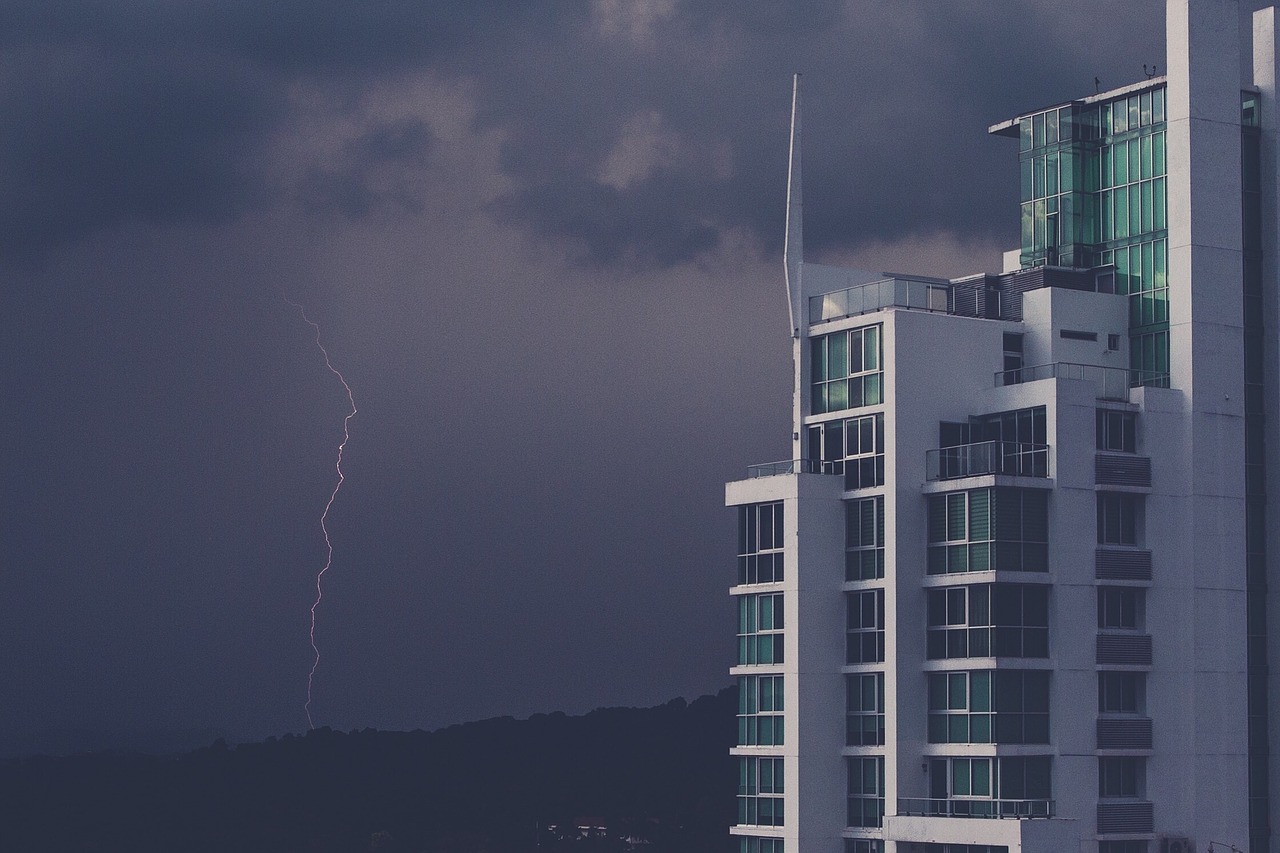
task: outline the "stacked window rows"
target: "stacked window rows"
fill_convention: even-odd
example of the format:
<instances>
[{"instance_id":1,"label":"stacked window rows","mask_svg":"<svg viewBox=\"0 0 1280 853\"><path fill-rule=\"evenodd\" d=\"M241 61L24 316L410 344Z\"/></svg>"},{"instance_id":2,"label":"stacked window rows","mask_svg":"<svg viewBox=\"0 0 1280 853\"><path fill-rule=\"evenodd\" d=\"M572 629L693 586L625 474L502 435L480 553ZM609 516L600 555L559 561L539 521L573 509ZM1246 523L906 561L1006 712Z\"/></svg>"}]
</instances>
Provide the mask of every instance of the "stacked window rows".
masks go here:
<instances>
[{"instance_id":1,"label":"stacked window rows","mask_svg":"<svg viewBox=\"0 0 1280 853\"><path fill-rule=\"evenodd\" d=\"M857 585L846 591L846 663L861 666L882 663L885 658L885 589L862 584L885 578L885 497L881 494L856 496L846 501L845 581ZM882 326L870 325L810 339L810 411L814 415L882 404L884 399ZM885 437L884 414L873 413L823 421L806 428L807 456L821 472L843 475L845 490L863 490L885 485ZM846 674L846 744L853 747L882 747L885 742L885 691L883 671L868 671ZM881 826L884 812L884 755L862 754L846 757L848 808L847 824L852 827L872 828ZM883 853L883 842L876 839L846 839L846 849L858 853Z\"/></svg>"},{"instance_id":2,"label":"stacked window rows","mask_svg":"<svg viewBox=\"0 0 1280 853\"><path fill-rule=\"evenodd\" d=\"M739 507L738 519L738 585L777 584L784 579L784 502L775 501ZM737 665L774 667L784 662L784 594L772 591L747 591L736 595L738 615ZM784 743L784 710L785 676L766 670L758 674L738 676L738 726L737 743L739 747L778 747ZM739 780L737 802L737 823L742 826L781 827L784 823L784 757L767 753L762 755L738 755ZM783 840L777 837L743 836L738 838L738 853L784 853Z\"/></svg>"},{"instance_id":3,"label":"stacked window rows","mask_svg":"<svg viewBox=\"0 0 1280 853\"><path fill-rule=\"evenodd\" d=\"M1048 492L1043 490L1000 487L949 492L928 497L928 574L943 575L989 570L1046 571L1048 567ZM1049 654L1049 585L1001 582L933 587L926 590L926 650L928 659L1017 658L1045 659ZM936 744L1050 744L1050 674L1046 670L1000 669L928 672L928 742ZM1050 756L989 757L938 757L928 759L931 807L958 816L1048 815L1051 792ZM948 424L943 427L965 431L973 426ZM1018 413L1008 413L1015 425Z\"/></svg>"}]
</instances>

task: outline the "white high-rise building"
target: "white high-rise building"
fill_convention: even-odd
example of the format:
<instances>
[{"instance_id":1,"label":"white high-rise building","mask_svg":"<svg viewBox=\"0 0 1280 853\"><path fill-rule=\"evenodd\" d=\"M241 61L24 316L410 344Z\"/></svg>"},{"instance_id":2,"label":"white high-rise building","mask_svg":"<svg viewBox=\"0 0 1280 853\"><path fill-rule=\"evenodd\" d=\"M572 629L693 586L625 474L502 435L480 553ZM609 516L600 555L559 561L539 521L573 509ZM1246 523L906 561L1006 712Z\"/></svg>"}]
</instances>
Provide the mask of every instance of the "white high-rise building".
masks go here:
<instances>
[{"instance_id":1,"label":"white high-rise building","mask_svg":"<svg viewBox=\"0 0 1280 853\"><path fill-rule=\"evenodd\" d=\"M1267 741L1280 753L1280 681L1267 662L1280 659L1280 582L1280 542L1268 539L1280 513L1280 375L1277 219L1277 12L1242 13L1233 0L1168 0L1165 74L1043 108L992 126L993 143L1020 149L1022 245L1006 255L1005 272L948 280L829 267L803 262L798 80L787 221L786 278L796 374L791 460L757 467L726 490L739 519L737 578L731 589L738 615L738 823L731 829L743 853L1101 853L1270 852L1279 781Z\"/></svg>"}]
</instances>

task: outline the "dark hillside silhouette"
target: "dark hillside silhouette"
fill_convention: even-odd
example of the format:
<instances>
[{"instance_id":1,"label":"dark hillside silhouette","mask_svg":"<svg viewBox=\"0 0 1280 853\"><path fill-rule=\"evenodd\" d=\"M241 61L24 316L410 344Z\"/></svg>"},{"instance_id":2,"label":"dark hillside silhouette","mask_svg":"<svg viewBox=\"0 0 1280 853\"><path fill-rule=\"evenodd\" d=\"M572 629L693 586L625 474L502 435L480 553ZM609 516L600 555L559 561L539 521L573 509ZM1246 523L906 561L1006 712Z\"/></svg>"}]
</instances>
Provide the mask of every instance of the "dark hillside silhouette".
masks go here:
<instances>
[{"instance_id":1,"label":"dark hillside silhouette","mask_svg":"<svg viewBox=\"0 0 1280 853\"><path fill-rule=\"evenodd\" d=\"M0 762L0 850L21 853L64 851L207 853L500 853L643 850L652 853L701 853L730 850L727 828L734 816L733 765L728 753L734 739L735 691L730 688L687 704L678 699L653 709L608 708L577 717L556 713L523 719L499 718L423 733L314 731L232 748L221 742L179 757L105 754L14 759Z\"/></svg>"}]
</instances>

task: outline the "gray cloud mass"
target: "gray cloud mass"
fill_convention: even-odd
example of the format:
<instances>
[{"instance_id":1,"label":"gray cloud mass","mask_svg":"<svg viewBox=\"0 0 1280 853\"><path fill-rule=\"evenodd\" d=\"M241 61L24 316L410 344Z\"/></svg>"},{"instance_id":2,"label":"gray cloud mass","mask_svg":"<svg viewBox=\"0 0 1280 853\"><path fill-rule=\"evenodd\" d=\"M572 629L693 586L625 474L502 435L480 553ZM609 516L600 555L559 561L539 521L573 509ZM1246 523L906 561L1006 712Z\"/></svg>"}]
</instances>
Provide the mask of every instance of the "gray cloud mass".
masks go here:
<instances>
[{"instance_id":1,"label":"gray cloud mass","mask_svg":"<svg viewBox=\"0 0 1280 853\"><path fill-rule=\"evenodd\" d=\"M19 686L0 707L0 752L39 749L53 730L219 729L234 739L298 730L311 651L306 636L315 572L325 557L317 520L331 489L345 399L284 294L305 304L357 396L344 485L330 517L336 555L320 614L316 721L338 727L425 728L497 714L656 702L717 689L729 680L733 517L721 506L723 481L789 452L790 351L780 267L791 73L805 73L806 247L813 257L961 275L993 264L1016 239L1016 145L985 135L989 123L1093 89L1133 82L1162 50L1161 4L992 0L950 2L631 0L525 3L314 0L155 3L97 0L68 4L13 0L0 6L0 266L7 298L0 335L8 417L0 421L7 487L0 495L0 683Z\"/></svg>"}]
</instances>

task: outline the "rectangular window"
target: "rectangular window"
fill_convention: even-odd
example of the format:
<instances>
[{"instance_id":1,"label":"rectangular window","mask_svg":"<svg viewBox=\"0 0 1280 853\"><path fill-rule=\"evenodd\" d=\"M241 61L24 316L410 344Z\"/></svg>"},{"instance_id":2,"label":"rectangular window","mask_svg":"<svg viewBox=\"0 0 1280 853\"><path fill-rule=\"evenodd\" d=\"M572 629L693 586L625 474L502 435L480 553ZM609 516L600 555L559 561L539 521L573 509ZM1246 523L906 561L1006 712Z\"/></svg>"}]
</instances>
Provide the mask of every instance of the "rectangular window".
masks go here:
<instances>
[{"instance_id":1,"label":"rectangular window","mask_svg":"<svg viewBox=\"0 0 1280 853\"><path fill-rule=\"evenodd\" d=\"M1136 449L1136 427L1137 417L1135 412L1100 409L1096 413L1096 449L1101 451L1135 453Z\"/></svg>"},{"instance_id":2,"label":"rectangular window","mask_svg":"<svg viewBox=\"0 0 1280 853\"><path fill-rule=\"evenodd\" d=\"M992 797L991 758L957 758L951 760L951 792L953 797L979 797L988 798Z\"/></svg>"},{"instance_id":3,"label":"rectangular window","mask_svg":"<svg viewBox=\"0 0 1280 853\"><path fill-rule=\"evenodd\" d=\"M844 841L844 853L885 853L884 841L877 839L846 838Z\"/></svg>"},{"instance_id":4,"label":"rectangular window","mask_svg":"<svg viewBox=\"0 0 1280 853\"><path fill-rule=\"evenodd\" d=\"M1126 629L1135 630L1141 627L1142 605L1142 589L1129 587L1099 587L1097 592L1098 612L1098 629Z\"/></svg>"},{"instance_id":5,"label":"rectangular window","mask_svg":"<svg viewBox=\"0 0 1280 853\"><path fill-rule=\"evenodd\" d=\"M881 325L874 325L811 338L811 415L883 403L883 378Z\"/></svg>"},{"instance_id":6,"label":"rectangular window","mask_svg":"<svg viewBox=\"0 0 1280 853\"><path fill-rule=\"evenodd\" d=\"M780 757L752 757L740 756L738 760L739 769L738 804L738 825L782 826L784 822L783 804L784 782L784 759Z\"/></svg>"},{"instance_id":7,"label":"rectangular window","mask_svg":"<svg viewBox=\"0 0 1280 853\"><path fill-rule=\"evenodd\" d=\"M949 800L949 813L956 816L969 815L983 817L999 816L1003 814L996 805L982 800L1051 800L1051 756L1031 756L1027 757L981 758L935 758L928 761L930 799ZM1033 803L1018 803L1019 814L1026 816L1047 816L1048 803L1041 803L1037 809Z\"/></svg>"},{"instance_id":8,"label":"rectangular window","mask_svg":"<svg viewBox=\"0 0 1280 853\"><path fill-rule=\"evenodd\" d=\"M1136 714L1142 713L1144 708L1145 673L1135 672L1098 672L1099 713L1113 713Z\"/></svg>"},{"instance_id":9,"label":"rectangular window","mask_svg":"<svg viewBox=\"0 0 1280 853\"><path fill-rule=\"evenodd\" d=\"M1048 555L1047 535L1048 529L1047 493L1041 490L998 487L929 496L928 529L928 574L937 574L995 570L1018 571L1046 571Z\"/></svg>"},{"instance_id":10,"label":"rectangular window","mask_svg":"<svg viewBox=\"0 0 1280 853\"><path fill-rule=\"evenodd\" d=\"M846 664L857 664L883 662L885 638L884 589L873 589L847 593L847 645Z\"/></svg>"},{"instance_id":11,"label":"rectangular window","mask_svg":"<svg viewBox=\"0 0 1280 853\"><path fill-rule=\"evenodd\" d=\"M1023 335L1019 333L1011 333L1007 332L1003 334L1004 371L1019 370L1023 367L1023 356L1024 352Z\"/></svg>"},{"instance_id":12,"label":"rectangular window","mask_svg":"<svg viewBox=\"0 0 1280 853\"><path fill-rule=\"evenodd\" d=\"M782 582L784 574L784 507L782 501L740 506L738 510L738 539L737 584L746 584Z\"/></svg>"},{"instance_id":13,"label":"rectangular window","mask_svg":"<svg viewBox=\"0 0 1280 853\"><path fill-rule=\"evenodd\" d=\"M846 501L846 581L860 581L884 578L884 549L885 545L884 496L878 495Z\"/></svg>"},{"instance_id":14,"label":"rectangular window","mask_svg":"<svg viewBox=\"0 0 1280 853\"><path fill-rule=\"evenodd\" d=\"M783 839L778 838L739 836L738 847L738 853L785 853Z\"/></svg>"},{"instance_id":15,"label":"rectangular window","mask_svg":"<svg viewBox=\"0 0 1280 853\"><path fill-rule=\"evenodd\" d=\"M884 673L866 673L846 675L847 709L846 744L852 746L876 746L885 744L885 716Z\"/></svg>"},{"instance_id":16,"label":"rectangular window","mask_svg":"<svg viewBox=\"0 0 1280 853\"><path fill-rule=\"evenodd\" d=\"M1123 757L1099 757L1098 762L1099 799L1122 798L1139 798L1145 794L1145 758L1124 755Z\"/></svg>"},{"instance_id":17,"label":"rectangular window","mask_svg":"<svg viewBox=\"0 0 1280 853\"><path fill-rule=\"evenodd\" d=\"M783 663L783 594L755 594L738 596L738 665L762 664L767 665Z\"/></svg>"},{"instance_id":18,"label":"rectangular window","mask_svg":"<svg viewBox=\"0 0 1280 853\"><path fill-rule=\"evenodd\" d=\"M847 758L848 789L848 804L847 825L853 827L878 827L882 825L884 810L884 758L880 756L855 756Z\"/></svg>"},{"instance_id":19,"label":"rectangular window","mask_svg":"<svg viewBox=\"0 0 1280 853\"><path fill-rule=\"evenodd\" d=\"M845 489L856 489L884 485L884 418L883 413L827 422L808 427L808 458L817 462L821 472L845 475Z\"/></svg>"},{"instance_id":20,"label":"rectangular window","mask_svg":"<svg viewBox=\"0 0 1280 853\"><path fill-rule=\"evenodd\" d=\"M930 673L928 677L928 699L929 705L928 738L930 743L981 743L1044 744L1049 742L1049 673L1045 671L996 670L990 671Z\"/></svg>"},{"instance_id":21,"label":"rectangular window","mask_svg":"<svg viewBox=\"0 0 1280 853\"><path fill-rule=\"evenodd\" d=\"M1139 540L1138 532L1141 503L1141 496L1128 493L1100 492L1097 495L1097 543L1103 545L1137 545Z\"/></svg>"},{"instance_id":22,"label":"rectangular window","mask_svg":"<svg viewBox=\"0 0 1280 853\"><path fill-rule=\"evenodd\" d=\"M997 760L997 784L998 798L1006 800L1041 800L1051 798L1051 758L1047 756L1035 756L1031 757L1005 757Z\"/></svg>"},{"instance_id":23,"label":"rectangular window","mask_svg":"<svg viewBox=\"0 0 1280 853\"><path fill-rule=\"evenodd\" d=\"M738 746L778 746L784 743L783 693L784 687L783 675L766 676L747 676L738 678Z\"/></svg>"},{"instance_id":24,"label":"rectangular window","mask_svg":"<svg viewBox=\"0 0 1280 853\"><path fill-rule=\"evenodd\" d=\"M1047 443L1047 420L1046 409L1043 405L972 417L967 424L967 434L963 443L974 443L990 441L1043 445Z\"/></svg>"},{"instance_id":25,"label":"rectangular window","mask_svg":"<svg viewBox=\"0 0 1280 853\"><path fill-rule=\"evenodd\" d=\"M927 654L929 659L984 657L1019 657L1044 658L1049 656L1048 625L1048 586L1040 585L1002 583L936 588L927 591Z\"/></svg>"}]
</instances>

